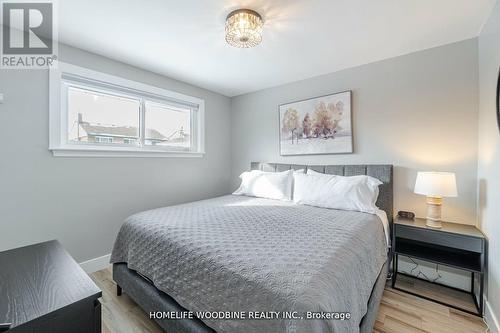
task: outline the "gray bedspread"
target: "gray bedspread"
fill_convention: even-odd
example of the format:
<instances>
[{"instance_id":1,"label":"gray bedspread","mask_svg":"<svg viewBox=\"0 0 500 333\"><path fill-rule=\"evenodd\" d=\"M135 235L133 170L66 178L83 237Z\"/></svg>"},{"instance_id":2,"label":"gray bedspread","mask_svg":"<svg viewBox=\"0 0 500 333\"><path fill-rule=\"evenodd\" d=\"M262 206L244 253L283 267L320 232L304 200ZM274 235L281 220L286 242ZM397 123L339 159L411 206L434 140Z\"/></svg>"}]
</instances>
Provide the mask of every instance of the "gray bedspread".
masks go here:
<instances>
[{"instance_id":1,"label":"gray bedspread","mask_svg":"<svg viewBox=\"0 0 500 333\"><path fill-rule=\"evenodd\" d=\"M206 324L221 333L332 332L359 332L359 322L365 314L372 287L387 257L387 250L382 223L378 217L370 214L318 208L280 201L230 195L212 199L142 212L129 217L119 231L111 257L111 263L126 262L129 268L137 271L151 280L157 288L168 294L184 307L192 311L242 311L246 313L257 311L295 312L304 317L307 311L350 312L351 320L297 319L212 320L202 319Z\"/></svg>"}]
</instances>

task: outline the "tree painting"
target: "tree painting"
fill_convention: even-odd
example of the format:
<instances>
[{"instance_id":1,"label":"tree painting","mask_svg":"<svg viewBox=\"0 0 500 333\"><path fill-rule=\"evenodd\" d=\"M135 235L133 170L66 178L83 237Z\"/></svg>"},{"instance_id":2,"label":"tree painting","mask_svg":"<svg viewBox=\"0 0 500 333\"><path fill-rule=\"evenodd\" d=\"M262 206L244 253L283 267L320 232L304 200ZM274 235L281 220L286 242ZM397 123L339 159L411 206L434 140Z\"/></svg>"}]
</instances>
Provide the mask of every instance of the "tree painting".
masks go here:
<instances>
[{"instance_id":1,"label":"tree painting","mask_svg":"<svg viewBox=\"0 0 500 333\"><path fill-rule=\"evenodd\" d=\"M288 108L285 112L283 116L282 125L282 133L286 134L290 133L290 137L292 141L292 145L293 144L294 136L295 133L299 127L299 115L296 109L290 108Z\"/></svg>"},{"instance_id":2,"label":"tree painting","mask_svg":"<svg viewBox=\"0 0 500 333\"><path fill-rule=\"evenodd\" d=\"M303 120L302 124L303 138L310 138L312 135L312 121L310 116L309 115L307 112Z\"/></svg>"},{"instance_id":3,"label":"tree painting","mask_svg":"<svg viewBox=\"0 0 500 333\"><path fill-rule=\"evenodd\" d=\"M324 102L320 102L318 106L316 106L313 116L313 135L315 138L320 137L327 138L333 126L332 120L327 108Z\"/></svg>"},{"instance_id":4,"label":"tree painting","mask_svg":"<svg viewBox=\"0 0 500 333\"><path fill-rule=\"evenodd\" d=\"M280 154L285 155L319 154L340 153L352 153L351 110L351 92L347 91L339 93L285 104L279 107L280 119Z\"/></svg>"},{"instance_id":5,"label":"tree painting","mask_svg":"<svg viewBox=\"0 0 500 333\"><path fill-rule=\"evenodd\" d=\"M342 120L343 108L343 102L331 103L325 104L324 102L320 102L316 107L313 115L312 130L313 137L317 138L320 137L325 139L334 138L338 130L340 130L339 122Z\"/></svg>"}]
</instances>

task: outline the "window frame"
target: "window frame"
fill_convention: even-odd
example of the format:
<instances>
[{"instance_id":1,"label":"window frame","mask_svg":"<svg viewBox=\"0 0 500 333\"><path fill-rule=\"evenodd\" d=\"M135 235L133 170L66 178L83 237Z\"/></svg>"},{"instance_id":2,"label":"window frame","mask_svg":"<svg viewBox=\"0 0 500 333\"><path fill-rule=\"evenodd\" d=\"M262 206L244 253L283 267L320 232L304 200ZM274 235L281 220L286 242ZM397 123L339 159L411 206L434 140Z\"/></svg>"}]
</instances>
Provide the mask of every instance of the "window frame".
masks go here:
<instances>
[{"instance_id":1,"label":"window frame","mask_svg":"<svg viewBox=\"0 0 500 333\"><path fill-rule=\"evenodd\" d=\"M49 69L49 148L55 156L121 157L203 157L205 153L204 117L205 107L204 100L196 97L190 96L93 70L65 63L59 62L58 69ZM145 121L145 101L161 103L191 108L191 150L187 151L177 150L172 150L165 146L146 145L142 142L138 142L134 145L128 144L97 144L68 141L68 118L67 91L70 86L113 95L140 100L139 121L139 141L143 140Z\"/></svg>"}]
</instances>

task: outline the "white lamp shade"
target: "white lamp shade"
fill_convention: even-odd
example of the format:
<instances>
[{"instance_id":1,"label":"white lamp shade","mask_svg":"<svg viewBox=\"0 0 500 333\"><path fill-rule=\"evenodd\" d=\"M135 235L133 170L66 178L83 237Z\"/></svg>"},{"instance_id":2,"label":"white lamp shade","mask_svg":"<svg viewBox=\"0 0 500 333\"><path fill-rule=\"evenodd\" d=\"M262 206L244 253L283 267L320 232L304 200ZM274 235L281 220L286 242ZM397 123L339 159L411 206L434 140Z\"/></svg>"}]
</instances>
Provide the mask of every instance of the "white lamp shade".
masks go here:
<instances>
[{"instance_id":1,"label":"white lamp shade","mask_svg":"<svg viewBox=\"0 0 500 333\"><path fill-rule=\"evenodd\" d=\"M448 172L418 172L415 185L414 192L418 194L434 197L457 197L457 190L455 174Z\"/></svg>"}]
</instances>

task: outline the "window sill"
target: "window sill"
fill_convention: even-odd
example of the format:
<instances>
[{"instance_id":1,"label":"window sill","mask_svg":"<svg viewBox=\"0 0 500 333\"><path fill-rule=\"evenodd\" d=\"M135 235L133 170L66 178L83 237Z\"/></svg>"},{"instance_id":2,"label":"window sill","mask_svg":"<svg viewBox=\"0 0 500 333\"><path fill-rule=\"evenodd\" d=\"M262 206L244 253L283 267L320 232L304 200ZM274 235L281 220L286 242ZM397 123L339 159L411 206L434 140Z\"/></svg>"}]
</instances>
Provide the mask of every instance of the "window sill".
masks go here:
<instances>
[{"instance_id":1,"label":"window sill","mask_svg":"<svg viewBox=\"0 0 500 333\"><path fill-rule=\"evenodd\" d=\"M175 157L200 158L204 156L205 152L199 152L167 151L154 149L150 149L110 147L94 147L90 148L78 147L60 147L56 148L50 148L54 157L141 157L139 158L148 157Z\"/></svg>"}]
</instances>

